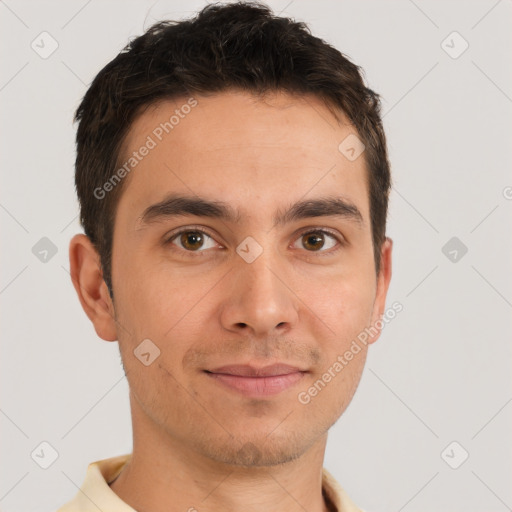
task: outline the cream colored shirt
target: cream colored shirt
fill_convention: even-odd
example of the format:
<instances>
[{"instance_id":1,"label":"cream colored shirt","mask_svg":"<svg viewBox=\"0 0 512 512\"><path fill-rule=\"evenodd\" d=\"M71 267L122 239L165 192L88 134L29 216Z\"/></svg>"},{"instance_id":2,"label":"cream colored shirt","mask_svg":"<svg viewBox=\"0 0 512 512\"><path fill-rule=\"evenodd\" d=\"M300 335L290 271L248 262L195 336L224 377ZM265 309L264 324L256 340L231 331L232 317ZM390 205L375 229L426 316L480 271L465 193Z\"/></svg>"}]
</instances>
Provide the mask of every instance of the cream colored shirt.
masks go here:
<instances>
[{"instance_id":1,"label":"cream colored shirt","mask_svg":"<svg viewBox=\"0 0 512 512\"><path fill-rule=\"evenodd\" d=\"M109 486L119 474L131 456L130 454L101 460L89 464L83 485L72 500L60 508L56 512L96 512L100 510L104 512L136 512L133 508L120 499ZM327 470L323 467L322 491L328 507L333 512L363 512L354 505L345 492Z\"/></svg>"}]
</instances>

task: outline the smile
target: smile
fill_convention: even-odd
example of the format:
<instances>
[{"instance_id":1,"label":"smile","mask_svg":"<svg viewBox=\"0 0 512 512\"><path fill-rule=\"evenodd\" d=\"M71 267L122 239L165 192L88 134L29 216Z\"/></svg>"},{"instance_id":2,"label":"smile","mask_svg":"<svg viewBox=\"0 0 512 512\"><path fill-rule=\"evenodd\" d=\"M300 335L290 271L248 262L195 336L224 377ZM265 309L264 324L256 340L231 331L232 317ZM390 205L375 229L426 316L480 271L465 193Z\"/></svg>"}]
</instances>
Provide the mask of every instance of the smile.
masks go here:
<instances>
[{"instance_id":1,"label":"smile","mask_svg":"<svg viewBox=\"0 0 512 512\"><path fill-rule=\"evenodd\" d=\"M237 392L249 397L266 397L276 395L297 384L303 377L305 372L298 370L294 370L287 373L274 375L258 376L239 375L228 373L205 371L206 375L220 384Z\"/></svg>"}]
</instances>

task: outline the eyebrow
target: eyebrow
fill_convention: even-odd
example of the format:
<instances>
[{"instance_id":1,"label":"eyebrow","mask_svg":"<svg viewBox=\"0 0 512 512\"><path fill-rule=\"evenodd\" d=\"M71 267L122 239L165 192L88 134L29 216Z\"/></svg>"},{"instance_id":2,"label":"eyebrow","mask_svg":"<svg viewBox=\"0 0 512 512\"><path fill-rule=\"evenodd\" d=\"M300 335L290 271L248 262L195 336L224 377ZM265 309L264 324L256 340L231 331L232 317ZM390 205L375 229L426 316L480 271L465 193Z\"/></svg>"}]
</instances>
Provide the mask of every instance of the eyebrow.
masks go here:
<instances>
[{"instance_id":1,"label":"eyebrow","mask_svg":"<svg viewBox=\"0 0 512 512\"><path fill-rule=\"evenodd\" d=\"M239 223L242 217L241 213L225 202L207 199L195 196L170 195L160 202L146 208L140 218L141 224L148 224L173 217L190 215L194 216L217 219L233 223ZM303 219L328 216L339 217L353 222L361 228L364 224L363 217L356 205L341 197L326 197L295 202L284 211L279 209L273 216L274 227L282 225Z\"/></svg>"}]
</instances>

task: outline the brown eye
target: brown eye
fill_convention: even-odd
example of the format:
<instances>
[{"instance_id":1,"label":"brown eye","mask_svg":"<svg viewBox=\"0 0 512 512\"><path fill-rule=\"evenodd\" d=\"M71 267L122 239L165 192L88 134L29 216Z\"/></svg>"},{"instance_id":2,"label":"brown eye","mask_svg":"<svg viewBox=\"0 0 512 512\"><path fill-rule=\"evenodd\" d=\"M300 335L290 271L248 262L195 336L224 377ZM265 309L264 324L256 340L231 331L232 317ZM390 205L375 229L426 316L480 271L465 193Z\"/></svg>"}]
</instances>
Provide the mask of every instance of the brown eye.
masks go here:
<instances>
[{"instance_id":1,"label":"brown eye","mask_svg":"<svg viewBox=\"0 0 512 512\"><path fill-rule=\"evenodd\" d=\"M303 244L305 248L313 250L317 250L322 248L325 243L323 235L319 235L318 233L309 233L304 235L303 236Z\"/></svg>"},{"instance_id":2,"label":"brown eye","mask_svg":"<svg viewBox=\"0 0 512 512\"><path fill-rule=\"evenodd\" d=\"M316 230L304 233L299 237L298 241L301 247L297 248L305 248L309 252L328 252L326 251L342 243L332 234L323 230Z\"/></svg>"},{"instance_id":3,"label":"brown eye","mask_svg":"<svg viewBox=\"0 0 512 512\"><path fill-rule=\"evenodd\" d=\"M200 248L204 242L204 237L202 233L198 232L193 232L191 231L189 232L182 233L180 237L180 241L183 247L189 250L196 250Z\"/></svg>"},{"instance_id":4,"label":"brown eye","mask_svg":"<svg viewBox=\"0 0 512 512\"><path fill-rule=\"evenodd\" d=\"M202 252L206 249L214 248L216 244L213 238L206 233L200 230L192 230L188 229L175 234L168 242L188 252Z\"/></svg>"}]
</instances>

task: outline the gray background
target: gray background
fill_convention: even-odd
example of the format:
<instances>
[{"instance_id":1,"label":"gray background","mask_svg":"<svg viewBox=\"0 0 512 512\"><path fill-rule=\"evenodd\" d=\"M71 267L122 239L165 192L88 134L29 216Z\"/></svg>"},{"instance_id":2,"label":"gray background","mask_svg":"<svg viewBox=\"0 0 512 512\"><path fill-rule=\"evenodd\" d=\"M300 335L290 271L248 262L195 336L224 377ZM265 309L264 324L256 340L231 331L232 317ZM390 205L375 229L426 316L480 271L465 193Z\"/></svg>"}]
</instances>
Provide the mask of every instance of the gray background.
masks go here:
<instances>
[{"instance_id":1,"label":"gray background","mask_svg":"<svg viewBox=\"0 0 512 512\"><path fill-rule=\"evenodd\" d=\"M512 1L428 2L424 0L316 2L277 0L269 3L274 10L307 22L315 34L327 40L364 68L369 85L381 94L394 178L388 233L394 240L394 265L388 305L398 300L405 309L387 326L380 340L371 347L362 382L350 407L330 432L325 464L360 507L368 511L504 511L512 507L512 408L510 318L512 303L511 248L512 218L511 134L512 92ZM1 67L0 91L2 135L0 212L2 247L0 290L2 332L1 401L2 457L0 507L2 511L52 511L72 497L82 483L88 463L131 451L131 431L127 383L121 367L117 343L101 342L81 309L70 280L67 250L70 237L80 230L73 185L74 139L73 113L94 75L132 38L159 19L188 16L205 4L201 1L99 1L35 2L8 0L0 3ZM39 444L46 440L58 453L58 458L46 471L39 466L50 462L51 450ZM59 47L45 59L39 53L51 50L52 37ZM46 455L31 458L32 451Z\"/></svg>"}]
</instances>

